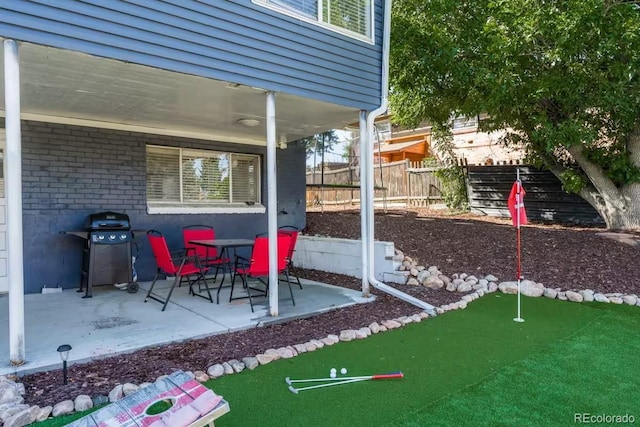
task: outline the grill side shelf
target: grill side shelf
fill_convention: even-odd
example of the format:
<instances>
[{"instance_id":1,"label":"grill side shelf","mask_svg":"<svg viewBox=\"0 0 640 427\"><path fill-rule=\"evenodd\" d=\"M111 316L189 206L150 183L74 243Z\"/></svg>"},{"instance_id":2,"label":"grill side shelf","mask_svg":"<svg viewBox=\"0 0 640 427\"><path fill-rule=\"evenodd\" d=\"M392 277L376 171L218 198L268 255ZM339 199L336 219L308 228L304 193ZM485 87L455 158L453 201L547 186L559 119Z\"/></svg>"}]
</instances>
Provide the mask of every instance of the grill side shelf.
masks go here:
<instances>
[{"instance_id":1,"label":"grill side shelf","mask_svg":"<svg viewBox=\"0 0 640 427\"><path fill-rule=\"evenodd\" d=\"M89 231L83 230L72 230L70 231L59 231L59 234L64 234L71 235L87 240L89 235Z\"/></svg>"}]
</instances>

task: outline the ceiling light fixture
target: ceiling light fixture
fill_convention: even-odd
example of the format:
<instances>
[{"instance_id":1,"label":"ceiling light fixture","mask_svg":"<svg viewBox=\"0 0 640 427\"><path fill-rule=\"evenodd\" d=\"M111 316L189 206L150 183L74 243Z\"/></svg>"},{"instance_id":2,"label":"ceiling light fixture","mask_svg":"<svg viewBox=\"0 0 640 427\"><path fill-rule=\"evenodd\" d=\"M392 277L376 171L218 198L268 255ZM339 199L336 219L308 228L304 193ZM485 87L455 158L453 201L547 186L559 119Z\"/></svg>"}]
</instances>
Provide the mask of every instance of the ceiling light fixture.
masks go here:
<instances>
[{"instance_id":1,"label":"ceiling light fixture","mask_svg":"<svg viewBox=\"0 0 640 427\"><path fill-rule=\"evenodd\" d=\"M280 140L277 146L278 148L283 149L283 150L287 148L288 144L287 145L287 140L285 136L286 135L281 135L280 138Z\"/></svg>"},{"instance_id":2,"label":"ceiling light fixture","mask_svg":"<svg viewBox=\"0 0 640 427\"><path fill-rule=\"evenodd\" d=\"M256 119L248 118L242 118L237 120L237 124L238 123L248 127L255 127L259 125L260 123L260 121Z\"/></svg>"}]
</instances>

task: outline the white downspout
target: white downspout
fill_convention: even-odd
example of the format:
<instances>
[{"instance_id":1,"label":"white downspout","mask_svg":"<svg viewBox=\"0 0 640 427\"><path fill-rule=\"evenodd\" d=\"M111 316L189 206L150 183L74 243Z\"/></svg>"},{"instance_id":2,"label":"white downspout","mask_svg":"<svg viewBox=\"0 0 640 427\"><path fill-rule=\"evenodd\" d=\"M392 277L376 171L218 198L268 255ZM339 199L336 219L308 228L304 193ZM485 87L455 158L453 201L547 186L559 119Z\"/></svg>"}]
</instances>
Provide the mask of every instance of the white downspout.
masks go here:
<instances>
[{"instance_id":1,"label":"white downspout","mask_svg":"<svg viewBox=\"0 0 640 427\"><path fill-rule=\"evenodd\" d=\"M377 280L374 273L374 185L372 139L374 132L374 120L379 115L387 111L388 103L389 67L389 59L392 0L386 0L385 5L382 52L383 56L381 86L381 103L378 108L368 113L366 119L366 142L361 138L361 162L366 164L361 168L361 189L363 181L366 186L366 196L360 195L365 205L360 211L366 211L361 220L366 223L366 235L363 235L363 246L366 245L367 261L363 261L363 267L367 267L366 273L369 283L378 289L419 307L430 314L435 315L435 310L433 306L383 283ZM366 177L362 176L363 169L366 173ZM364 143L366 148L362 150ZM362 131L363 122L360 126Z\"/></svg>"},{"instance_id":2,"label":"white downspout","mask_svg":"<svg viewBox=\"0 0 640 427\"><path fill-rule=\"evenodd\" d=\"M267 160L267 188L268 198L267 203L269 263L269 301L270 315L275 317L279 315L278 300L278 283L277 260L277 181L276 158L276 124L275 101L275 93L270 91L266 95Z\"/></svg>"},{"instance_id":3,"label":"white downspout","mask_svg":"<svg viewBox=\"0 0 640 427\"><path fill-rule=\"evenodd\" d=\"M22 193L21 120L19 59L18 44L13 40L4 40L4 80L5 102L6 156L6 178L5 183L7 202L7 233L9 296L9 335L10 361L11 365L18 366L25 363L25 338L24 293L22 201Z\"/></svg>"}]
</instances>

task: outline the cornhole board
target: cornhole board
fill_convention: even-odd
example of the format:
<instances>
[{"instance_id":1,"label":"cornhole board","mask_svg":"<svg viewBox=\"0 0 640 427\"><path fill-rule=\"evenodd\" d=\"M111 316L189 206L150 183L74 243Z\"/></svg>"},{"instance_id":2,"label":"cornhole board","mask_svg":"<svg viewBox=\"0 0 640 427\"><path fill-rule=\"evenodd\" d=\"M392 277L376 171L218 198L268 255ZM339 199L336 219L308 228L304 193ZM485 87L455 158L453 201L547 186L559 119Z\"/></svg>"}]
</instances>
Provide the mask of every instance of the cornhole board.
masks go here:
<instances>
[{"instance_id":1,"label":"cornhole board","mask_svg":"<svg viewBox=\"0 0 640 427\"><path fill-rule=\"evenodd\" d=\"M92 413L68 425L74 427L202 427L207 425L214 426L214 420L230 411L229 404L222 398L182 371L177 371L167 377L126 397ZM147 415L146 410L156 402L164 400L170 401L174 404L167 410L157 415Z\"/></svg>"}]
</instances>

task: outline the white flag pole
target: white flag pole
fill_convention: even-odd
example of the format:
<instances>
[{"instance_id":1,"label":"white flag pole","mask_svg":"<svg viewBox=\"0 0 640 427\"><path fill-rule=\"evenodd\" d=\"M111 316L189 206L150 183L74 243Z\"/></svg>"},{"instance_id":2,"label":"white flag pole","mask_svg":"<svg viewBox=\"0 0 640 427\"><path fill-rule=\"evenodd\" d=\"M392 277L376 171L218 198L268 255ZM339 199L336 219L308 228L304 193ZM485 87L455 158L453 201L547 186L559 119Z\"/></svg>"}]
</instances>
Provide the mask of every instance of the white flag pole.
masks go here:
<instances>
[{"instance_id":1,"label":"white flag pole","mask_svg":"<svg viewBox=\"0 0 640 427\"><path fill-rule=\"evenodd\" d=\"M516 226L517 238L517 317L512 319L517 322L524 322L524 320L521 316L521 281L522 277L521 270L521 250L520 231L521 219L520 212L521 204L523 203L521 193L522 188L519 173L519 168L516 168L517 175L516 186L516 220L517 228Z\"/></svg>"}]
</instances>

